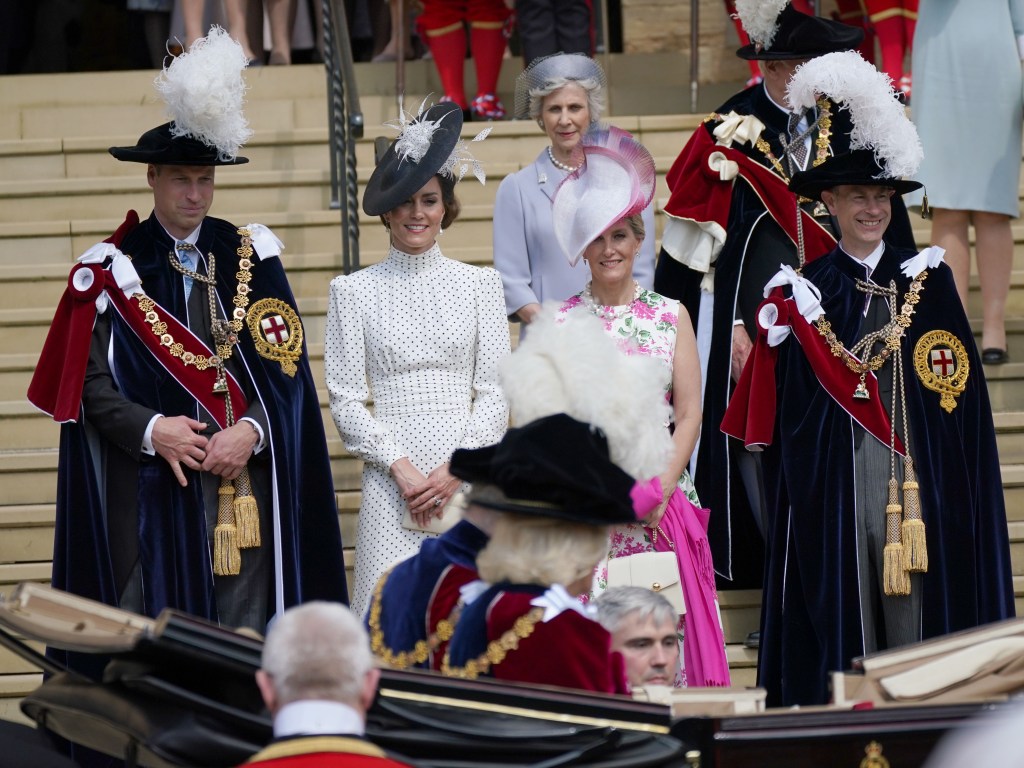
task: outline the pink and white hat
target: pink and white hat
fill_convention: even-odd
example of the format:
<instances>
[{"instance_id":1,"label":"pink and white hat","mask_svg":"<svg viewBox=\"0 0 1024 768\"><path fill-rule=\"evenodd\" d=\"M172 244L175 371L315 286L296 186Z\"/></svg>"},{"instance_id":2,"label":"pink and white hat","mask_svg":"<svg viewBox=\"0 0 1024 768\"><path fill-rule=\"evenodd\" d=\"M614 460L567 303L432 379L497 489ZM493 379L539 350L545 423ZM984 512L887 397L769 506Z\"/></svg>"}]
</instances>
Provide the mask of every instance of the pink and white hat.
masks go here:
<instances>
[{"instance_id":1,"label":"pink and white hat","mask_svg":"<svg viewBox=\"0 0 1024 768\"><path fill-rule=\"evenodd\" d=\"M654 196L656 181L655 163L649 151L628 132L611 126L595 126L583 138L575 150L579 167L561 182L553 200L553 221L556 240L572 266L576 265L588 245L609 227L622 219L642 212L650 203Z\"/></svg>"}]
</instances>

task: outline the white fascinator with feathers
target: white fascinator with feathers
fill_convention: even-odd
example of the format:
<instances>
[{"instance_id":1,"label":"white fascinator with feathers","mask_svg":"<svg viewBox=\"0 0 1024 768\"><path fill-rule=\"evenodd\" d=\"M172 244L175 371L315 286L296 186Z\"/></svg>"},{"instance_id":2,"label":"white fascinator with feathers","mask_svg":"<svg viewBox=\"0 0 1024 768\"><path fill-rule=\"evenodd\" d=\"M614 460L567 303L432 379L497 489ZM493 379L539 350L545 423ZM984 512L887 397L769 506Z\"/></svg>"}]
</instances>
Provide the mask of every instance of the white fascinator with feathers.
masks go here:
<instances>
[{"instance_id":1,"label":"white fascinator with feathers","mask_svg":"<svg viewBox=\"0 0 1024 768\"><path fill-rule=\"evenodd\" d=\"M635 479L647 479L664 472L674 447L667 426L671 417L671 408L665 396L663 367L659 362L643 355L625 355L604 330L600 320L590 314L574 313L557 317L557 304L545 304L544 309L530 326L530 330L514 352L500 363L499 374L509 404L514 425L522 425L551 414L563 413L598 427L605 433L612 461Z\"/></svg>"}]
</instances>

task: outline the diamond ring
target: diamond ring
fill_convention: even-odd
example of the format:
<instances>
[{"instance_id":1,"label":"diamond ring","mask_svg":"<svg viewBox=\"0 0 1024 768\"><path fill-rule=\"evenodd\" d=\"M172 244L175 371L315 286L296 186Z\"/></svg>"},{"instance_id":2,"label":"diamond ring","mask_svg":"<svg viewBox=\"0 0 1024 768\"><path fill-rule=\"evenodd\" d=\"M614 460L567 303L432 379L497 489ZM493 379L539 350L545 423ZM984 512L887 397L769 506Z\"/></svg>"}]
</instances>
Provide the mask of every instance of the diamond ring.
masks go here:
<instances>
[{"instance_id":1,"label":"diamond ring","mask_svg":"<svg viewBox=\"0 0 1024 768\"><path fill-rule=\"evenodd\" d=\"M439 506L443 503L443 499L440 497L434 496L433 501L435 507Z\"/></svg>"}]
</instances>

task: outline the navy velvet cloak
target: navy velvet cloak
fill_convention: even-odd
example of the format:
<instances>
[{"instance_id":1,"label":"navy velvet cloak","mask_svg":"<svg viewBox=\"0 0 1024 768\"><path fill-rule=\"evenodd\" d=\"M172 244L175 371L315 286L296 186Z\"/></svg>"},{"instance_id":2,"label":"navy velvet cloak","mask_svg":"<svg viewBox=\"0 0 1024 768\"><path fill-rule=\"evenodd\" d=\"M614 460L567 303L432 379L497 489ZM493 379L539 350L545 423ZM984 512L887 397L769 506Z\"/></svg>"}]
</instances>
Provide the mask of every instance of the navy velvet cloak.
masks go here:
<instances>
[{"instance_id":1,"label":"navy velvet cloak","mask_svg":"<svg viewBox=\"0 0 1024 768\"><path fill-rule=\"evenodd\" d=\"M764 453L770 523L759 664L759 684L767 688L769 706L826 703L829 672L849 669L853 658L864 654L855 533L854 424L848 413L823 389L792 334L780 345L777 366L777 416L774 442ZM910 435L909 446L920 486L920 501L927 534L929 569L923 576L922 640L1014 616L1014 602L1004 501L992 416L981 362L949 268L942 264L929 270L912 322L901 344ZM838 248L804 268L803 275L821 290L824 313L847 350L860 338L865 296L853 283L864 271ZM968 351L970 374L951 414L940 407L940 394L925 387L914 369L913 350L922 335L935 330L952 332ZM895 278L901 308L910 283L898 267L915 253L887 247L871 280L886 287Z\"/></svg>"},{"instance_id":2,"label":"navy velvet cloak","mask_svg":"<svg viewBox=\"0 0 1024 768\"><path fill-rule=\"evenodd\" d=\"M428 610L442 577L453 564L475 572L477 555L488 541L487 535L469 521L462 520L440 536L423 542L419 552L394 566L391 570L380 596L380 628L383 644L395 654L411 651L417 642L425 641L430 633ZM431 659L413 666L425 669L432 668Z\"/></svg>"},{"instance_id":3,"label":"navy velvet cloak","mask_svg":"<svg viewBox=\"0 0 1024 768\"><path fill-rule=\"evenodd\" d=\"M183 467L190 485L182 489L164 458L139 454L139 447L106 442L88 423L87 418L62 425L58 478L57 514L52 585L114 606L136 561L142 564L144 611L154 617L166 606L217 621L212 568L199 475ZM286 375L278 362L259 356L247 326L242 328L235 351L245 389L261 400L269 427L266 449L252 460L270 463L273 530L263 530L264 545L273 547L275 577L272 611L314 599L348 602L336 503L320 408L304 342L295 377ZM111 357L123 397L169 416L184 414L196 417L196 401L153 357L111 307ZM174 244L153 215L129 232L119 247L131 257L146 294L183 321L187 316L181 276L166 262ZM197 244L201 253L213 252L217 259L217 291L222 307L232 308L236 290L240 239L235 226L209 216L204 221ZM296 304L279 259L253 257L250 302L271 296L295 308ZM110 488L135 488L134 497L108 502Z\"/></svg>"}]
</instances>

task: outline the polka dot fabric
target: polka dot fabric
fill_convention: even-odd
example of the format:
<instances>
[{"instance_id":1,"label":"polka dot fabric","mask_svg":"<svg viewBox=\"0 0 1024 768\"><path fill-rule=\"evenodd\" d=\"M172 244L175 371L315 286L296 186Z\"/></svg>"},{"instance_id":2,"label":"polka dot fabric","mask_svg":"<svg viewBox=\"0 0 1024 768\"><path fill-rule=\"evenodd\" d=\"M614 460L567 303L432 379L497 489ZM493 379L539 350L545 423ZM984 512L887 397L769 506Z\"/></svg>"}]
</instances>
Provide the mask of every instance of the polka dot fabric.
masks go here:
<instances>
[{"instance_id":1,"label":"polka dot fabric","mask_svg":"<svg viewBox=\"0 0 1024 768\"><path fill-rule=\"evenodd\" d=\"M389 565L418 551L420 543L431 534L401 528L405 505L388 467L404 455L425 475L449 459L455 447L476 448L499 441L507 428L508 408L498 381L497 364L511 350L501 282L496 270L472 266L444 257L437 246L422 254L409 255L392 248L385 261L347 276L338 276L331 282L326 333L325 366L332 416L348 451L364 460L362 496L357 529L355 575L352 609L363 616L378 577Z\"/></svg>"}]
</instances>

